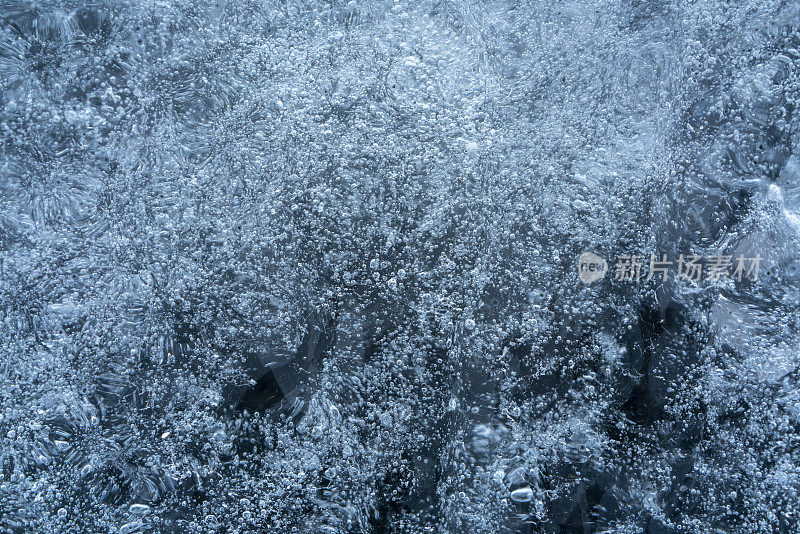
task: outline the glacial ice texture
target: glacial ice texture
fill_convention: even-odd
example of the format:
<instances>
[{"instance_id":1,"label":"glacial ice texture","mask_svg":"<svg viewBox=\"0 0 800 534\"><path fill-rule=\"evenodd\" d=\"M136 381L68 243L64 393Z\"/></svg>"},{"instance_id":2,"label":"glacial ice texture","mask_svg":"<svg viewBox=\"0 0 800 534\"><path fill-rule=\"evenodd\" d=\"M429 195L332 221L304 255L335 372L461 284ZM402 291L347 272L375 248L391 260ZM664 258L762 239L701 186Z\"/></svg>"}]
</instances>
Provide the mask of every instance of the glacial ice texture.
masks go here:
<instances>
[{"instance_id":1,"label":"glacial ice texture","mask_svg":"<svg viewBox=\"0 0 800 534\"><path fill-rule=\"evenodd\" d=\"M792 0L134 0L102 2L0 0L0 533L299 533L317 534L800 533L800 4ZM762 256L758 280L603 279L584 285L575 262L587 250L613 263L620 254Z\"/></svg>"}]
</instances>

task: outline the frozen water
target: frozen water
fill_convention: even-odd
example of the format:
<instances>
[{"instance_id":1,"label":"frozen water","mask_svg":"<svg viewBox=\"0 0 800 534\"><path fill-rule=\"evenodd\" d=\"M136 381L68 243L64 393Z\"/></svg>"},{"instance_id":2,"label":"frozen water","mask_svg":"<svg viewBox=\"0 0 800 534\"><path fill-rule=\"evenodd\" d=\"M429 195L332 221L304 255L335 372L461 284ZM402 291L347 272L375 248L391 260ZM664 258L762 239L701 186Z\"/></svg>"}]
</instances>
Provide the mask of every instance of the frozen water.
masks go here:
<instances>
[{"instance_id":1,"label":"frozen water","mask_svg":"<svg viewBox=\"0 0 800 534\"><path fill-rule=\"evenodd\" d=\"M778 0L541 0L159 1L0 1L0 532L597 533L791 533L800 525L800 192L800 4ZM758 280L615 280L615 258L621 255L763 257ZM586 252L610 271L580 279L575 263Z\"/></svg>"}]
</instances>

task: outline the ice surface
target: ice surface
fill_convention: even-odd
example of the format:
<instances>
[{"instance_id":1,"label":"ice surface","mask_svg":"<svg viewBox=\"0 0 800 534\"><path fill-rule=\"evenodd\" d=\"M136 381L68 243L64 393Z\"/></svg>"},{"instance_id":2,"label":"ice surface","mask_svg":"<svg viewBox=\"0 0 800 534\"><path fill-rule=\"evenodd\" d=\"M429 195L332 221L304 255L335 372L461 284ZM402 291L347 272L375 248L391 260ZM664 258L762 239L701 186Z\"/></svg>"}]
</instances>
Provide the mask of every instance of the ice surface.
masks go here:
<instances>
[{"instance_id":1,"label":"ice surface","mask_svg":"<svg viewBox=\"0 0 800 534\"><path fill-rule=\"evenodd\" d=\"M800 155L800 4L778 0L507 0L195 1L45 2L0 0L0 532L595 533L791 533L800 523ZM620 254L764 256L758 281L580 281L575 262L587 250L610 262Z\"/></svg>"}]
</instances>

